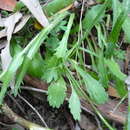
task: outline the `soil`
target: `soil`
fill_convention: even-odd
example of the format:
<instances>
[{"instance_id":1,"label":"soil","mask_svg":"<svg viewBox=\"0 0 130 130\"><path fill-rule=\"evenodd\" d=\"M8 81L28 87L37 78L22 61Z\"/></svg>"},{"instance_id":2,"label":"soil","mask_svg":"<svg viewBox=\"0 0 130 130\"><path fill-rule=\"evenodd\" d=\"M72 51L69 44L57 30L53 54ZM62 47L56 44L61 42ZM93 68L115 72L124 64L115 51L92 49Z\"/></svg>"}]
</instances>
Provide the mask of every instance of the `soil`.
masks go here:
<instances>
[{"instance_id":1,"label":"soil","mask_svg":"<svg viewBox=\"0 0 130 130\"><path fill-rule=\"evenodd\" d=\"M107 129L102 123L99 119L98 119L100 123L98 124L94 117L91 115L85 112L82 112L81 116L81 120L80 122L74 121L74 120L69 111L68 106L66 102L58 109L55 109L49 106L46 95L42 94L42 95L43 96L39 95L40 98L36 98L37 94L34 96L32 95L35 95L27 91L23 91L20 93L22 97L23 97L37 110L44 119L49 128L51 128L55 130L99 130L100 125L102 126L104 130L108 130ZM5 101L9 106L12 110L20 116L32 122L34 122L42 126L44 126L44 125L41 121L36 113L23 101L18 97L11 97L8 95L7 97L6 95ZM21 127L20 126L15 129L17 125L4 115L0 114L0 130L26 130L25 128ZM111 124L120 130L124 129L123 128L122 125L116 124L113 121ZM41 98L43 99L41 101L40 97Z\"/></svg>"},{"instance_id":2,"label":"soil","mask_svg":"<svg viewBox=\"0 0 130 130\"><path fill-rule=\"evenodd\" d=\"M65 105L63 106L59 109L55 109L49 106L48 102L47 101L46 96L43 95L43 101L37 99L31 94L27 91L22 91L21 96L25 98L40 114L44 119L49 128L52 128L56 130L68 130L70 129L67 123L67 121L64 115L63 109L65 106ZM44 126L44 125L39 118L35 112L24 102L18 97L13 97L13 100L15 100L15 102L11 100L11 99L8 95L5 100L6 100L6 102L10 107L13 111L22 117L28 120L36 123L42 126ZM14 124L13 122L3 115L0 115L0 122L2 122L9 125L10 124ZM6 129L7 130L12 130L7 126L0 125L0 130ZM17 105L16 103L17 101Z\"/></svg>"}]
</instances>

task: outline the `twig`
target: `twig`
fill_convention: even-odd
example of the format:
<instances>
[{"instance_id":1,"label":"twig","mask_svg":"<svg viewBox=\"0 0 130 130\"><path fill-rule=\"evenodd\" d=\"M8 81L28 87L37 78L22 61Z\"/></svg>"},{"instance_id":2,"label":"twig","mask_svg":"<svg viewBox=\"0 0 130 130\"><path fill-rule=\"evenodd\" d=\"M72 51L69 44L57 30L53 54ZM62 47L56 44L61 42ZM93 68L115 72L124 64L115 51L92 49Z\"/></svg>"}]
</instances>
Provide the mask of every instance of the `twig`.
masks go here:
<instances>
[{"instance_id":1,"label":"twig","mask_svg":"<svg viewBox=\"0 0 130 130\"><path fill-rule=\"evenodd\" d=\"M48 130L52 130L51 129L45 128L41 126L26 120L19 116L10 109L6 103L4 103L1 107L1 109L3 113L4 114L8 117L13 121L21 125L22 126L26 127L25 128L37 130L36 129Z\"/></svg>"},{"instance_id":2,"label":"twig","mask_svg":"<svg viewBox=\"0 0 130 130\"><path fill-rule=\"evenodd\" d=\"M82 0L82 4L80 16L80 22L79 27L80 31L79 31L81 39L82 39L83 35L83 30L82 23L82 19L84 10L84 6L85 2L86 1ZM85 63L85 52L83 50L83 55L84 65ZM82 47L85 48L84 43L82 40Z\"/></svg>"},{"instance_id":3,"label":"twig","mask_svg":"<svg viewBox=\"0 0 130 130\"><path fill-rule=\"evenodd\" d=\"M26 115L20 104L19 104L11 94L8 94L8 95L11 99L17 106L21 112L25 115Z\"/></svg>"},{"instance_id":4,"label":"twig","mask_svg":"<svg viewBox=\"0 0 130 130\"><path fill-rule=\"evenodd\" d=\"M46 123L42 117L36 109L24 98L18 94L18 97L24 101L29 107L30 105L30 107L38 116L42 122L45 126L45 127L49 128L48 127Z\"/></svg>"},{"instance_id":5,"label":"twig","mask_svg":"<svg viewBox=\"0 0 130 130\"><path fill-rule=\"evenodd\" d=\"M128 95L127 93L117 104L113 110L112 109L112 113L114 113L120 105L126 98Z\"/></svg>"},{"instance_id":6,"label":"twig","mask_svg":"<svg viewBox=\"0 0 130 130\"><path fill-rule=\"evenodd\" d=\"M103 127L102 129L101 124L97 116L95 114L94 116L97 123L98 127L99 130L103 130Z\"/></svg>"},{"instance_id":7,"label":"twig","mask_svg":"<svg viewBox=\"0 0 130 130\"><path fill-rule=\"evenodd\" d=\"M6 126L7 127L11 127L12 125L13 124L8 124L1 122L0 121L0 125Z\"/></svg>"},{"instance_id":8,"label":"twig","mask_svg":"<svg viewBox=\"0 0 130 130\"><path fill-rule=\"evenodd\" d=\"M21 89L30 90L36 92L43 93L47 94L47 90L44 90L36 88L29 86L22 86Z\"/></svg>"}]
</instances>

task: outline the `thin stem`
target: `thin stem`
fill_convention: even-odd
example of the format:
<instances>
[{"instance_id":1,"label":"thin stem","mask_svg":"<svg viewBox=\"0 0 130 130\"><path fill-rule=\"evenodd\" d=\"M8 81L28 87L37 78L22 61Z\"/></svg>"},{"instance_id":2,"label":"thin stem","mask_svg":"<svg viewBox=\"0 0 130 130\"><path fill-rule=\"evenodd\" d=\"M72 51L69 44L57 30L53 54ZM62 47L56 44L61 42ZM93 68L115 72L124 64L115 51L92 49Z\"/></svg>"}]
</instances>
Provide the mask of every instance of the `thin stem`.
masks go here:
<instances>
[{"instance_id":1,"label":"thin stem","mask_svg":"<svg viewBox=\"0 0 130 130\"><path fill-rule=\"evenodd\" d=\"M42 117L36 109L24 98L18 94L18 97L24 101L29 107L30 105L30 107L38 116L45 126L46 127L48 128L48 126Z\"/></svg>"}]
</instances>

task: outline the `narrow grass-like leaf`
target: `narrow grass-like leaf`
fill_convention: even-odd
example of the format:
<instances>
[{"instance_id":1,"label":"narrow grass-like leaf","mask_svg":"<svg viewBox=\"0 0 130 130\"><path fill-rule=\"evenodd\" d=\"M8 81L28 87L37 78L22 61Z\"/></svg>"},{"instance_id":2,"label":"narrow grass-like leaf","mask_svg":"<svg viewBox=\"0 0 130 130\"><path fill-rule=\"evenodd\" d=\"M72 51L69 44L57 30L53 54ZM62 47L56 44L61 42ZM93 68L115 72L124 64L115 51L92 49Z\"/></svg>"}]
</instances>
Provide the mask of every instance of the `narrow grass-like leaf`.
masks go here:
<instances>
[{"instance_id":1,"label":"narrow grass-like leaf","mask_svg":"<svg viewBox=\"0 0 130 130\"><path fill-rule=\"evenodd\" d=\"M130 7L129 9L130 5L130 1L128 0L123 0L123 4L122 4L117 0L112 0L113 4L113 17L114 15L113 20L113 26L116 21L119 15L123 9L124 8L125 12L126 10L127 16L130 12ZM130 18L128 15L122 26L123 30L125 33L125 40L130 43L130 36L129 38L130 32L130 24L129 20L130 22Z\"/></svg>"},{"instance_id":2,"label":"narrow grass-like leaf","mask_svg":"<svg viewBox=\"0 0 130 130\"><path fill-rule=\"evenodd\" d=\"M87 28L91 27L92 23L94 23L94 25L101 21L105 13L105 10L103 10L102 9L103 7L105 5L95 5L97 6L93 6L90 10L87 11L84 19L83 20L83 29L89 29ZM102 12L98 17L96 21L94 21L97 16L101 10L102 10Z\"/></svg>"},{"instance_id":3,"label":"narrow grass-like leaf","mask_svg":"<svg viewBox=\"0 0 130 130\"><path fill-rule=\"evenodd\" d=\"M123 0L123 4L122 4L125 9L128 15L130 12L130 0Z\"/></svg>"},{"instance_id":4,"label":"narrow grass-like leaf","mask_svg":"<svg viewBox=\"0 0 130 130\"><path fill-rule=\"evenodd\" d=\"M119 0L112 0L112 4L113 12L113 28L115 24L120 13L121 13L122 9L121 2L120 4Z\"/></svg>"},{"instance_id":5,"label":"narrow grass-like leaf","mask_svg":"<svg viewBox=\"0 0 130 130\"><path fill-rule=\"evenodd\" d=\"M62 103L63 105L64 100L66 96L66 84L63 78L62 78L58 79L58 80L51 83L48 89L48 98L49 104L53 107L59 108Z\"/></svg>"},{"instance_id":6,"label":"narrow grass-like leaf","mask_svg":"<svg viewBox=\"0 0 130 130\"><path fill-rule=\"evenodd\" d=\"M108 100L108 96L106 92L105 91L105 90L101 84L99 82L86 72L76 65L76 71L80 74L84 81L87 91L89 94L92 100L96 102L97 104L101 104L106 102Z\"/></svg>"},{"instance_id":7,"label":"narrow grass-like leaf","mask_svg":"<svg viewBox=\"0 0 130 130\"><path fill-rule=\"evenodd\" d=\"M94 57L99 57L99 55L98 55L94 52L89 49L87 49L80 47L79 49L85 52L90 54L91 55L96 56Z\"/></svg>"},{"instance_id":8,"label":"narrow grass-like leaf","mask_svg":"<svg viewBox=\"0 0 130 130\"><path fill-rule=\"evenodd\" d=\"M112 44L117 42L118 40L118 36L119 38L120 31L122 27L122 26L124 23L127 17L128 13L129 5L130 5L130 1L128 0L124 0L126 1L122 1L124 2L124 6L122 7L119 2L119 1L115 3L115 0L113 3L114 7L115 6L119 6L117 8L115 7L114 10L114 23L115 23L113 27L112 31L109 36L108 39L108 43ZM110 51L115 51L113 49L114 49L113 47L112 50Z\"/></svg>"},{"instance_id":9,"label":"narrow grass-like leaf","mask_svg":"<svg viewBox=\"0 0 130 130\"><path fill-rule=\"evenodd\" d=\"M38 50L43 41L47 38L46 37L55 26L66 17L69 13L67 12L62 12L64 13L60 13L55 16L57 16L53 22L51 23L50 24L50 25L46 27L46 28L41 31L35 44L33 44L33 45L29 51L27 55L28 58L32 59Z\"/></svg>"},{"instance_id":10,"label":"narrow grass-like leaf","mask_svg":"<svg viewBox=\"0 0 130 130\"><path fill-rule=\"evenodd\" d=\"M113 28L111 32L108 37L108 41L107 39L108 45L105 53L106 55L106 57L111 57L113 54L114 50L116 46L116 44L118 41L119 35L123 24L126 18L126 16L127 16L125 11L123 10L118 17L116 23L115 23ZM113 53L110 53L111 52Z\"/></svg>"},{"instance_id":11,"label":"narrow grass-like leaf","mask_svg":"<svg viewBox=\"0 0 130 130\"><path fill-rule=\"evenodd\" d=\"M70 31L73 23L74 17L76 15L72 14L71 13L70 18L67 26L67 30L66 30L64 35L61 41L59 46L58 47L57 49L56 47L56 51L55 55L59 58L64 58L66 55L67 48L67 44L69 36Z\"/></svg>"},{"instance_id":12,"label":"narrow grass-like leaf","mask_svg":"<svg viewBox=\"0 0 130 130\"><path fill-rule=\"evenodd\" d=\"M115 44L118 40L118 39L120 32L122 26L126 18L126 12L124 11L122 11L118 17L116 22L115 23L111 33L110 34L108 38L108 43L110 43Z\"/></svg>"},{"instance_id":13,"label":"narrow grass-like leaf","mask_svg":"<svg viewBox=\"0 0 130 130\"><path fill-rule=\"evenodd\" d=\"M130 24L129 20L130 22L130 17L128 16L130 13L130 0L123 0L123 4L122 4L125 10L126 10L127 16L127 17L122 27L123 27L123 29L125 33L125 37L126 41L130 43Z\"/></svg>"},{"instance_id":14,"label":"narrow grass-like leaf","mask_svg":"<svg viewBox=\"0 0 130 130\"><path fill-rule=\"evenodd\" d=\"M10 81L12 80L15 75L15 73L22 63L24 59L24 56L20 54L17 55L17 56L13 58L13 60L7 70L7 72L3 72L0 76L0 79L2 79L3 83L0 93L0 104L2 104L3 99L7 90L7 89L9 86ZM4 76L4 80L3 78Z\"/></svg>"},{"instance_id":15,"label":"narrow grass-like leaf","mask_svg":"<svg viewBox=\"0 0 130 130\"><path fill-rule=\"evenodd\" d=\"M98 63L97 67L98 67L99 78L101 83L103 86L103 87L107 88L108 86L108 82L109 82L106 68L104 61L104 58L102 52L99 53Z\"/></svg>"},{"instance_id":16,"label":"narrow grass-like leaf","mask_svg":"<svg viewBox=\"0 0 130 130\"><path fill-rule=\"evenodd\" d=\"M103 16L104 15L102 15L108 6L110 5L111 1L110 0L106 0L104 4L101 6L100 6L99 10L94 10L99 13L96 13L96 14L90 11L91 12L88 16L86 12L86 16L83 21L84 21L83 27L85 30L83 36L80 40L76 42L75 46L73 46L73 47L68 53L69 56L72 52L73 53L74 50L77 50L74 48L77 48L80 44L81 46L82 41L87 38L87 37L89 34L91 30L94 26L94 25L98 23L98 21L100 21Z\"/></svg>"},{"instance_id":17,"label":"narrow grass-like leaf","mask_svg":"<svg viewBox=\"0 0 130 130\"><path fill-rule=\"evenodd\" d=\"M119 65L116 63L114 59L104 59L105 61L105 63L108 67L111 73L121 80L124 81L126 79L126 75L125 74L121 72Z\"/></svg>"},{"instance_id":18,"label":"narrow grass-like leaf","mask_svg":"<svg viewBox=\"0 0 130 130\"><path fill-rule=\"evenodd\" d=\"M31 60L27 57L25 56L21 67L20 68L19 73L18 71L18 76L16 77L16 81L14 89L14 94L16 97L18 93L18 89L20 88L21 81L22 83L23 78L26 73L28 68L25 66L29 66L30 63L31 65Z\"/></svg>"},{"instance_id":19,"label":"narrow grass-like leaf","mask_svg":"<svg viewBox=\"0 0 130 130\"><path fill-rule=\"evenodd\" d=\"M122 27L125 34L125 38L126 42L129 42L130 44L130 17L127 17Z\"/></svg>"},{"instance_id":20,"label":"narrow grass-like leaf","mask_svg":"<svg viewBox=\"0 0 130 130\"><path fill-rule=\"evenodd\" d=\"M79 47L84 39L86 39L89 34L91 30L95 25L96 24L100 21L103 16L104 12L109 5L111 1L110 0L106 0L106 2L104 4L95 8L93 7L95 9L92 9L89 11L89 14L86 13L86 15L83 21L83 27L85 31L84 32L83 37L81 37L79 41L76 42L76 43L71 50L70 49L67 56L71 55L73 52L73 51L77 50L75 48ZM96 8L97 8L99 9L97 11ZM93 10L94 10L96 11L94 12Z\"/></svg>"},{"instance_id":21,"label":"narrow grass-like leaf","mask_svg":"<svg viewBox=\"0 0 130 130\"><path fill-rule=\"evenodd\" d=\"M91 30L94 26L96 24L100 21L104 14L105 9L109 6L110 2L110 0L106 0L106 1L103 5L99 6L98 5L98 10L95 10L94 14L92 10L91 14L90 12L88 16L87 13L85 19L84 17L84 22L83 27L85 30L84 36L83 37L81 41L85 39Z\"/></svg>"},{"instance_id":22,"label":"narrow grass-like leaf","mask_svg":"<svg viewBox=\"0 0 130 130\"><path fill-rule=\"evenodd\" d=\"M72 89L72 93L69 100L69 105L70 111L72 114L75 120L80 120L81 107L79 98L77 94L73 88Z\"/></svg>"}]
</instances>

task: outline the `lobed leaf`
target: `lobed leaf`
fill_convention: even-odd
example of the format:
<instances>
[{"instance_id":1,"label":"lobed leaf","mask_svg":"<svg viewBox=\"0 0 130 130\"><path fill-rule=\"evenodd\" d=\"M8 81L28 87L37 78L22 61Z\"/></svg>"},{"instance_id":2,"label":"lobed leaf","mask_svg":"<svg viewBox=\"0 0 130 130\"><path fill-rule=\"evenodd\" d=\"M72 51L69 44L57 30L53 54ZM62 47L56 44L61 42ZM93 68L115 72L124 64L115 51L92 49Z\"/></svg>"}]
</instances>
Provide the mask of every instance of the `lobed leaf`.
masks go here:
<instances>
[{"instance_id":1,"label":"lobed leaf","mask_svg":"<svg viewBox=\"0 0 130 130\"><path fill-rule=\"evenodd\" d=\"M103 87L99 82L86 72L80 68L81 67L76 66L76 71L80 74L84 81L85 85L86 88L88 93L89 93L91 99L97 103L97 104L101 104L105 103L108 99L108 97L107 93L106 93L104 88Z\"/></svg>"},{"instance_id":2,"label":"lobed leaf","mask_svg":"<svg viewBox=\"0 0 130 130\"><path fill-rule=\"evenodd\" d=\"M63 78L62 78L58 79L58 80L51 83L48 89L48 98L49 104L53 107L59 108L62 103L63 105L64 100L66 96L66 84Z\"/></svg>"},{"instance_id":3,"label":"lobed leaf","mask_svg":"<svg viewBox=\"0 0 130 130\"><path fill-rule=\"evenodd\" d=\"M74 89L72 87L72 93L69 100L69 107L72 114L75 120L80 120L81 116L80 118L81 108L80 101L78 96Z\"/></svg>"}]
</instances>

